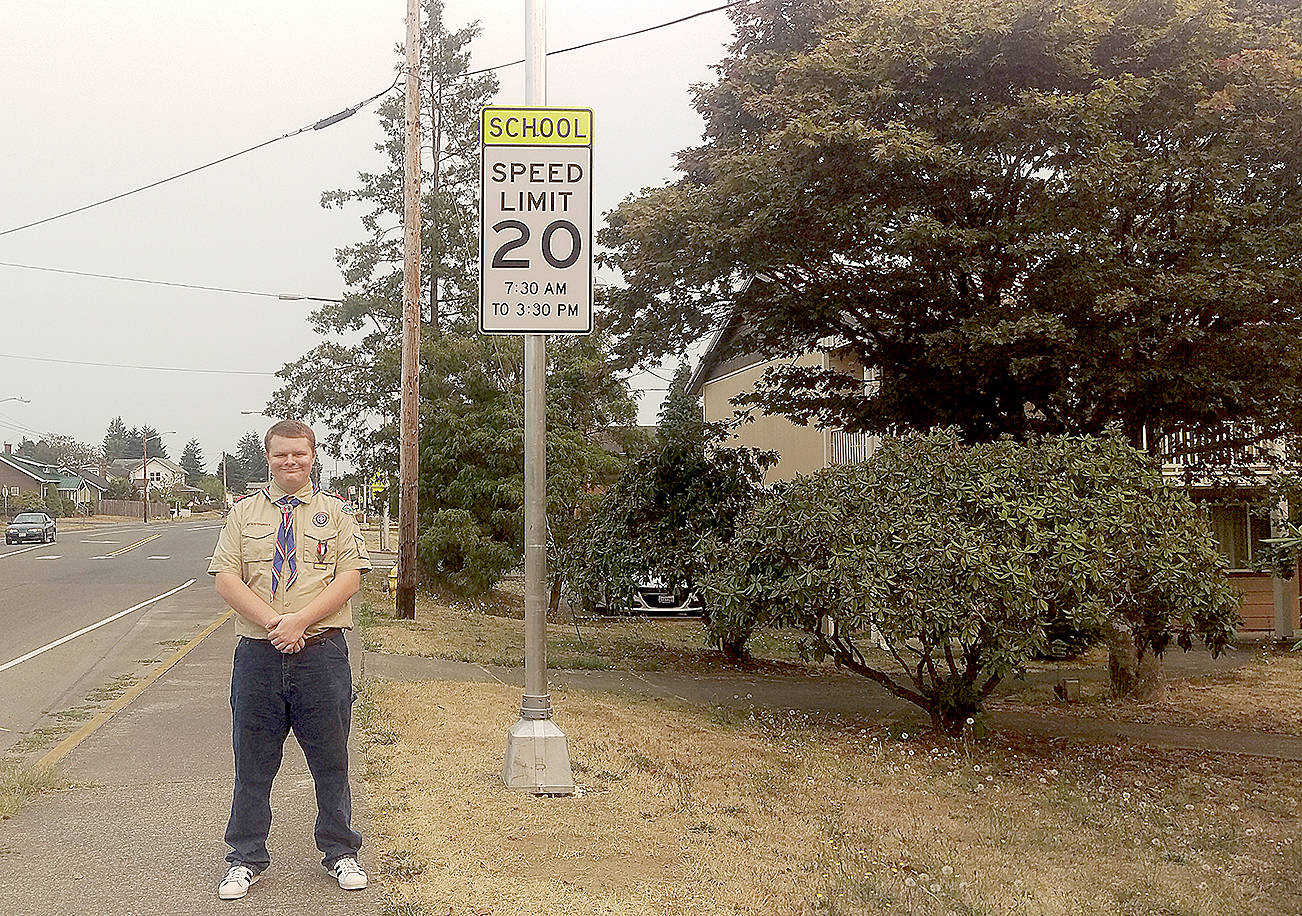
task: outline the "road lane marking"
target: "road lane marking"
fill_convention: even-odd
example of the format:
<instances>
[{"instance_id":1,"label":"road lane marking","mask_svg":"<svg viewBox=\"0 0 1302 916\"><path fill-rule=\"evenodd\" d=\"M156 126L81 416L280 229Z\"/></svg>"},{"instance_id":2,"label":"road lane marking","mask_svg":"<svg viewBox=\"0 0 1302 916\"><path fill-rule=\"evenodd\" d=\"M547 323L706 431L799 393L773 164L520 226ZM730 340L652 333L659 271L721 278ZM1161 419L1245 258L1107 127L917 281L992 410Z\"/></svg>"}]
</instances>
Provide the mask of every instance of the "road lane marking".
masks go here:
<instances>
[{"instance_id":1,"label":"road lane marking","mask_svg":"<svg viewBox=\"0 0 1302 916\"><path fill-rule=\"evenodd\" d=\"M162 533L160 532L145 537L131 544L109 553L108 557L115 557L151 541L162 536Z\"/></svg>"},{"instance_id":2,"label":"road lane marking","mask_svg":"<svg viewBox=\"0 0 1302 916\"><path fill-rule=\"evenodd\" d=\"M101 544L117 544L121 541L113 540L91 540L83 539L80 543Z\"/></svg>"},{"instance_id":3,"label":"road lane marking","mask_svg":"<svg viewBox=\"0 0 1302 916\"><path fill-rule=\"evenodd\" d=\"M36 560L56 560L62 558L62 555L44 555L32 559Z\"/></svg>"},{"instance_id":4,"label":"road lane marking","mask_svg":"<svg viewBox=\"0 0 1302 916\"><path fill-rule=\"evenodd\" d=\"M33 550L41 548L46 545L38 545L40 544L3 554L0 554L0 558L8 557L27 552Z\"/></svg>"},{"instance_id":5,"label":"road lane marking","mask_svg":"<svg viewBox=\"0 0 1302 916\"><path fill-rule=\"evenodd\" d=\"M222 529L225 525L216 525L218 526L196 527L190 528L185 530L194 531L201 531L218 530Z\"/></svg>"},{"instance_id":6,"label":"road lane marking","mask_svg":"<svg viewBox=\"0 0 1302 916\"><path fill-rule=\"evenodd\" d=\"M86 738L133 701L141 693L175 665L187 654L234 615L234 611L228 610L209 625L200 633L155 669L140 682L133 685L108 707L102 711L38 760L33 767L38 770L47 769L56 764Z\"/></svg>"},{"instance_id":7,"label":"road lane marking","mask_svg":"<svg viewBox=\"0 0 1302 916\"><path fill-rule=\"evenodd\" d=\"M143 608L153 604L181 591L193 584L196 580L192 578L185 583L166 592L110 616L19 657L0 665L0 672L7 670L85 634Z\"/></svg>"},{"instance_id":8,"label":"road lane marking","mask_svg":"<svg viewBox=\"0 0 1302 916\"><path fill-rule=\"evenodd\" d=\"M146 559L153 560L166 560L171 558L170 555L154 555L149 557Z\"/></svg>"}]
</instances>

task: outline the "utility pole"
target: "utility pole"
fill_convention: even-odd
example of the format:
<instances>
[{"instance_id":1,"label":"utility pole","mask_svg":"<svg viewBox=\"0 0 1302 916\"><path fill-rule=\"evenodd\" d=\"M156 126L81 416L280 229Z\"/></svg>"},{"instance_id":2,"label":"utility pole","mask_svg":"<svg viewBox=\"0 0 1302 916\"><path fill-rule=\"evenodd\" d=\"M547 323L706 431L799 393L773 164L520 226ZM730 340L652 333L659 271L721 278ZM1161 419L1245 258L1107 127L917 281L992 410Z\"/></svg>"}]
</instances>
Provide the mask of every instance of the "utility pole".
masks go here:
<instances>
[{"instance_id":1,"label":"utility pole","mask_svg":"<svg viewBox=\"0 0 1302 916\"><path fill-rule=\"evenodd\" d=\"M149 520L149 488L148 465L148 452L147 445L150 437L142 432L143 442L142 451L143 517L144 524L147 524Z\"/></svg>"},{"instance_id":2,"label":"utility pole","mask_svg":"<svg viewBox=\"0 0 1302 916\"><path fill-rule=\"evenodd\" d=\"M547 551L545 426L546 422L546 336L540 333L524 334L524 480L525 516L524 549L525 595L525 687L519 720L509 731L502 778L507 786L538 794L567 795L575 791L566 738L552 718L553 710L547 686L546 665L546 599ZM544 0L526 0L526 107L541 108L546 105L546 44Z\"/></svg>"},{"instance_id":3,"label":"utility pole","mask_svg":"<svg viewBox=\"0 0 1302 916\"><path fill-rule=\"evenodd\" d=\"M440 20L436 29L439 39L437 50L431 57L431 83L432 179L432 197L437 214L442 211L439 196L441 181L442 111L444 86L442 24ZM440 309L440 283L442 271L443 235L435 235L440 240L431 253L432 273L430 284L431 325L435 339L441 334Z\"/></svg>"},{"instance_id":4,"label":"utility pole","mask_svg":"<svg viewBox=\"0 0 1302 916\"><path fill-rule=\"evenodd\" d=\"M419 0L407 0L406 35L406 68L404 186L403 190L404 258L403 330L401 371L398 572L396 592L396 616L400 619L415 619L418 455L418 392L420 329L420 263L421 249L419 76L421 45Z\"/></svg>"}]
</instances>

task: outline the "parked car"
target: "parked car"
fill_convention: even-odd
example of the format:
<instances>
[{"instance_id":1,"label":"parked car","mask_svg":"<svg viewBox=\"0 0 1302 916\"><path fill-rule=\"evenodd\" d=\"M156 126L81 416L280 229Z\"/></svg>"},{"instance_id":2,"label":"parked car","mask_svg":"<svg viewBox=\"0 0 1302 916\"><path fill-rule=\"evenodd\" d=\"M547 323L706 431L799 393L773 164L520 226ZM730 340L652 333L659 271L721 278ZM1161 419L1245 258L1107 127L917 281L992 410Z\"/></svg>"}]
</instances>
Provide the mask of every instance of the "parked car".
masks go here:
<instances>
[{"instance_id":1,"label":"parked car","mask_svg":"<svg viewBox=\"0 0 1302 916\"><path fill-rule=\"evenodd\" d=\"M33 541L39 543L53 543L56 538L56 526L54 520L44 513L27 512L18 514L6 528L5 537L6 544L10 545L26 541Z\"/></svg>"},{"instance_id":2,"label":"parked car","mask_svg":"<svg viewBox=\"0 0 1302 916\"><path fill-rule=\"evenodd\" d=\"M699 589L690 591L677 591L665 587L662 582L651 580L636 587L627 602L598 601L595 610L602 614L702 615L705 606L703 595Z\"/></svg>"}]
</instances>

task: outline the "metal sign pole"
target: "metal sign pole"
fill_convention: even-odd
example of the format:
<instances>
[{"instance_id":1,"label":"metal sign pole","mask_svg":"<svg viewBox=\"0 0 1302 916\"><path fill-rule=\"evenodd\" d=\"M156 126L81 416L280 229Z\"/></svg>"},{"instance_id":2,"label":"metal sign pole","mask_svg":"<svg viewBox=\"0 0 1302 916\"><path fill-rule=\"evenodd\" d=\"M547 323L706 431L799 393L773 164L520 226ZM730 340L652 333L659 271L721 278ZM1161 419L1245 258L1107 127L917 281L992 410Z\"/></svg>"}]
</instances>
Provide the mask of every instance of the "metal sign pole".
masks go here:
<instances>
[{"instance_id":1,"label":"metal sign pole","mask_svg":"<svg viewBox=\"0 0 1302 916\"><path fill-rule=\"evenodd\" d=\"M566 738L552 720L552 706L547 688L545 635L547 554L545 435L546 413L546 338L544 334L526 334L524 338L524 468L525 530L524 534L525 610L525 686L520 719L509 732L502 778L507 786L541 794L572 794L574 786ZM540 108L546 105L545 62L546 49L544 0L526 0L526 106Z\"/></svg>"}]
</instances>

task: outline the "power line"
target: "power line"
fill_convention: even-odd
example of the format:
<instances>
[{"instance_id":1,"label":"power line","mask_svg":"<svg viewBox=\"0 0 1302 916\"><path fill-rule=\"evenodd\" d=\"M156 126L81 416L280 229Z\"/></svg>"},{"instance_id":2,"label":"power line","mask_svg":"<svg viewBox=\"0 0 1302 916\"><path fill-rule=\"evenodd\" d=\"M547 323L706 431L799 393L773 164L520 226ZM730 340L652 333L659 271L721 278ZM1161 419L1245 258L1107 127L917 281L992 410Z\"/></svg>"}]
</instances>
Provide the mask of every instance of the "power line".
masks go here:
<instances>
[{"instance_id":1,"label":"power line","mask_svg":"<svg viewBox=\"0 0 1302 916\"><path fill-rule=\"evenodd\" d=\"M191 367L174 367L107 363L0 353L0 359L12 359L92 367L175 372L247 376L275 377L275 373L255 371L195 368Z\"/></svg>"},{"instance_id":2,"label":"power line","mask_svg":"<svg viewBox=\"0 0 1302 916\"><path fill-rule=\"evenodd\" d=\"M31 265L4 261L0 261L0 267L5 267L94 278L189 289L274 298L285 300L304 300L320 302L342 302L337 298L321 297L283 293L278 293L212 286L108 274L45 266Z\"/></svg>"},{"instance_id":3,"label":"power line","mask_svg":"<svg viewBox=\"0 0 1302 916\"><path fill-rule=\"evenodd\" d=\"M319 130L333 125L354 114L366 105L389 92L397 85L399 74L390 86L355 105L310 124L234 153L159 180L88 204L21 225L0 231L0 237L41 225L103 205L159 186L231 160L275 143L309 131Z\"/></svg>"},{"instance_id":4,"label":"power line","mask_svg":"<svg viewBox=\"0 0 1302 916\"><path fill-rule=\"evenodd\" d=\"M736 0L723 5L691 14L669 21L632 31L599 39L553 51L546 52L548 57L586 48L605 43L643 34L675 25L700 17L728 9L742 4L748 0ZM462 77L473 76L521 64L526 61L522 58L514 61L464 73Z\"/></svg>"},{"instance_id":5,"label":"power line","mask_svg":"<svg viewBox=\"0 0 1302 916\"><path fill-rule=\"evenodd\" d=\"M393 90L397 85L402 73L401 68L389 87L350 107L313 123L204 164L142 186L91 203L24 224L0 231L0 237L38 226L130 196L234 159L275 143L303 133L328 127L354 114L366 105ZM748 0L734 0L729 3L644 28L548 52L549 57L651 32L740 5ZM478 75L524 63L518 60L464 73L463 77Z\"/></svg>"}]
</instances>

